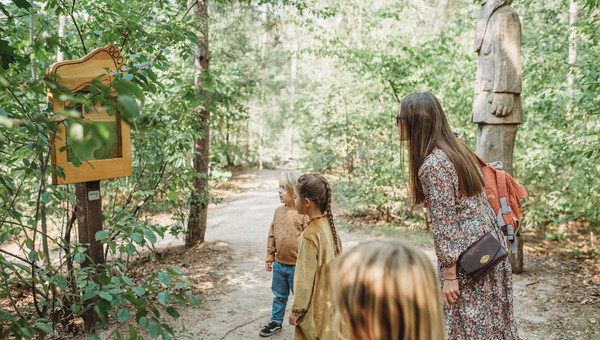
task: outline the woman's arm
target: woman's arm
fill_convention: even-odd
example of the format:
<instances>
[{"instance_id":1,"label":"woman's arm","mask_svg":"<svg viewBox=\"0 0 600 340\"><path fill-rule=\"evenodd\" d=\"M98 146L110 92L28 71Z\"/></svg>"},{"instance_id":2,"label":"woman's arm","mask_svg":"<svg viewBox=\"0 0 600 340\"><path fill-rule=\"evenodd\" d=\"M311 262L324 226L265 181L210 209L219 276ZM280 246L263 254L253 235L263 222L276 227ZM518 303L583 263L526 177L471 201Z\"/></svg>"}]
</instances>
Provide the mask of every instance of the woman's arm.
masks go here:
<instances>
[{"instance_id":1,"label":"woman's arm","mask_svg":"<svg viewBox=\"0 0 600 340\"><path fill-rule=\"evenodd\" d=\"M431 224L434 240L434 244L437 257L440 263L444 267L450 267L456 264L459 256L469 245L469 239L460 228L459 223L459 217L456 207L456 201L453 176L457 175L451 172L445 164L439 159L437 155L430 155L419 171L419 176L423 190L431 215Z\"/></svg>"}]
</instances>

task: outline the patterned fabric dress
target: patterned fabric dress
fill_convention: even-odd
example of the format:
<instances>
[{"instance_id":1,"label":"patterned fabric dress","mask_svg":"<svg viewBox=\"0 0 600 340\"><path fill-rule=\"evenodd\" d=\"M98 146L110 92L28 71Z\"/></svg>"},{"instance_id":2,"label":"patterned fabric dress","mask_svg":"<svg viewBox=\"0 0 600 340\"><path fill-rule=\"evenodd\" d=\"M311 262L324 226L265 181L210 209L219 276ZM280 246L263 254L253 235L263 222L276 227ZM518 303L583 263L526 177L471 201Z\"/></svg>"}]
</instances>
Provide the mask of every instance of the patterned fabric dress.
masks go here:
<instances>
[{"instance_id":1,"label":"patterned fabric dress","mask_svg":"<svg viewBox=\"0 0 600 340\"><path fill-rule=\"evenodd\" d=\"M491 230L498 240L504 242L492 209L488 202L484 193L470 197L459 194L458 177L454 165L445 153L436 147L433 152L427 156L419 171L419 177L432 218L432 226L435 249L438 261L442 286L444 281L444 267L448 267L456 263L460 254L473 243L486 233ZM512 275L509 259L507 258L476 283L457 265L457 273L460 295L458 301L449 308L444 307L447 339L519 339L513 312Z\"/></svg>"}]
</instances>

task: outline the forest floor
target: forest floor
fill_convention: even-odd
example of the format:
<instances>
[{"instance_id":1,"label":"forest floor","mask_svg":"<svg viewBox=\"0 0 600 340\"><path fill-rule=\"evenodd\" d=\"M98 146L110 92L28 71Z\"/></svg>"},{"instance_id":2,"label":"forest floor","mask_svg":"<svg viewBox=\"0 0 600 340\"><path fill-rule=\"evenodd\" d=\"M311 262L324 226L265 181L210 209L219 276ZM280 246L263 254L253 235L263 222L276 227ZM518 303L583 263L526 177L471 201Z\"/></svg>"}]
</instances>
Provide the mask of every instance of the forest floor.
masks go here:
<instances>
[{"instance_id":1,"label":"forest floor","mask_svg":"<svg viewBox=\"0 0 600 340\"><path fill-rule=\"evenodd\" d=\"M163 249L157 263L139 261L131 270L131 278L160 266L180 266L194 285L193 291L200 300L200 307L189 306L177 308L182 316L170 323L177 333L177 338L204 339L259 339L259 330L270 321L272 294L270 287L272 273L265 271L264 262L268 230L274 211L280 204L277 193L279 170L244 170L237 173L219 193L224 198L221 203L209 207L208 227L206 233L206 242L190 250L183 249L181 241L173 239L163 240L159 246ZM515 313L518 323L520 338L525 339L600 339L600 264L591 264L577 260L531 254L526 252L524 259L524 273L513 276ZM345 251L362 241L379 237L396 237L389 234L351 230L342 226L340 232ZM293 327L284 321L283 332L270 337L274 339L292 339ZM435 262L434 252L428 242L413 242L420 246L431 259ZM161 223L173 223L168 215L156 215L155 221ZM98 333L103 339L110 338L115 326ZM411 241L423 235L403 235ZM293 299L291 295L286 313L286 319ZM350 217L336 216L337 221Z\"/></svg>"}]
</instances>

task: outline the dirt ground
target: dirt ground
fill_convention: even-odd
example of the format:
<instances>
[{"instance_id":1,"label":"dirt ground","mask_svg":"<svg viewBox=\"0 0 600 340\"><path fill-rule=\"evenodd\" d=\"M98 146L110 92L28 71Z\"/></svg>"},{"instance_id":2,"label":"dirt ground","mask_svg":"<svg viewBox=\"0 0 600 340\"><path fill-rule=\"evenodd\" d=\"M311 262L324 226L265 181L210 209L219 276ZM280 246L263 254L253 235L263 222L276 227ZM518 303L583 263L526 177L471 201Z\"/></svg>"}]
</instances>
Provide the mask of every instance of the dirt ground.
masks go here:
<instances>
[{"instance_id":1,"label":"dirt ground","mask_svg":"<svg viewBox=\"0 0 600 340\"><path fill-rule=\"evenodd\" d=\"M280 205L277 193L279 170L246 170L235 175L231 187L236 191L222 192L226 196L220 204L210 206L206 242L198 247L185 251L181 246L181 241L172 239L163 240L160 245L164 250L158 262L159 266L179 265L194 284L194 291L200 300L200 307L190 306L178 309L182 316L170 324L177 332L177 338L204 339L259 339L258 331L270 321L272 294L270 289L271 273L264 270L266 238L274 210ZM600 282L598 274L600 267L573 260L562 260L525 254L524 273L514 276L514 302L520 337L524 339L600 339ZM346 250L362 241L382 236L360 232L340 230L341 237ZM270 339L292 339L293 328L284 322L283 331ZM133 271L144 271L149 264L143 262L134 267ZM99 333L103 339L111 338L112 328ZM171 223L169 216L162 215L155 218L162 223ZM423 249L431 259L435 261L433 249ZM289 312L293 297L289 298L286 319Z\"/></svg>"}]
</instances>

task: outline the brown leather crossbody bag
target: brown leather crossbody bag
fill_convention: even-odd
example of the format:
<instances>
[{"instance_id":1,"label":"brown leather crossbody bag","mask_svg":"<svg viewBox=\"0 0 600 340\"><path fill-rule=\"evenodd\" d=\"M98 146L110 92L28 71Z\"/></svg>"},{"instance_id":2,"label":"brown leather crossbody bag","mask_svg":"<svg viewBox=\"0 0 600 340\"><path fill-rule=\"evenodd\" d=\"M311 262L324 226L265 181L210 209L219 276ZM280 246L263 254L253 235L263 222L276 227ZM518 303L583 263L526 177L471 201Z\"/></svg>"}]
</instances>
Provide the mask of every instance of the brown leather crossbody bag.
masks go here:
<instances>
[{"instance_id":1,"label":"brown leather crossbody bag","mask_svg":"<svg viewBox=\"0 0 600 340\"><path fill-rule=\"evenodd\" d=\"M502 246L500 242L493 236L492 232L488 232L465 250L458 258L458 263L463 269L469 275L476 281L482 277L495 267L498 263L508 256L507 251Z\"/></svg>"}]
</instances>

